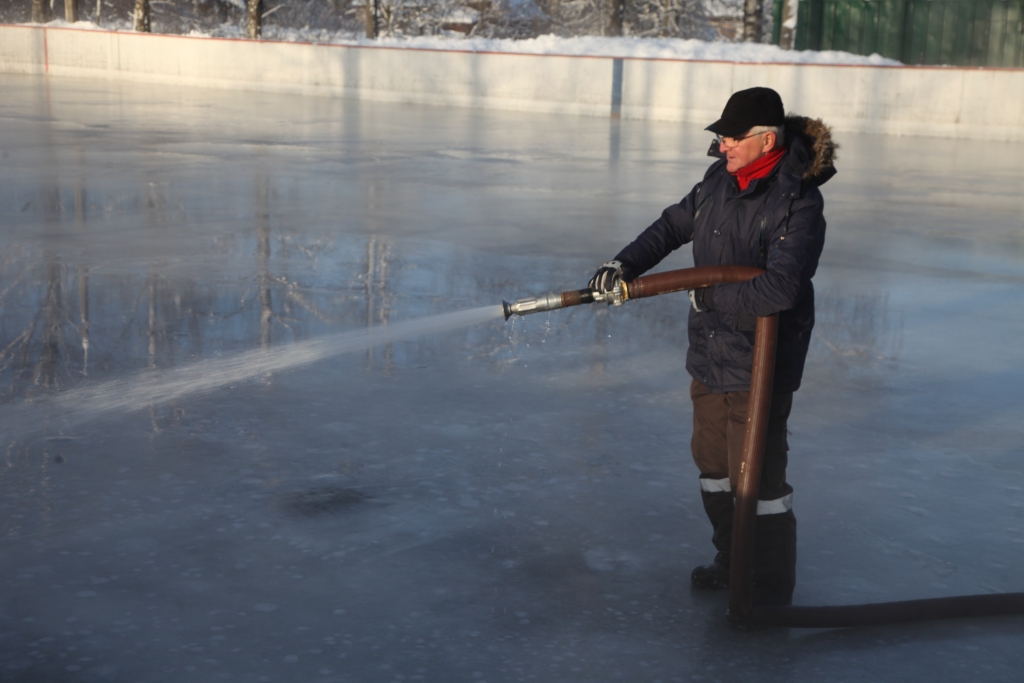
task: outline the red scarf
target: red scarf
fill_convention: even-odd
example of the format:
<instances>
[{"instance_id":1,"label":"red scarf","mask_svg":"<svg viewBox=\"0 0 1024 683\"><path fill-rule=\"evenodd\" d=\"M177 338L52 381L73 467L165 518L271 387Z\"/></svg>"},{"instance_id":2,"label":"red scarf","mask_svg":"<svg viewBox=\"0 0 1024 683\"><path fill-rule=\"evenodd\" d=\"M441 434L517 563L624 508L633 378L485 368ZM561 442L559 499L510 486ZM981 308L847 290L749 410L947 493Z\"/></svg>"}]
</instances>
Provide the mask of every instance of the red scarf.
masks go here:
<instances>
[{"instance_id":1,"label":"red scarf","mask_svg":"<svg viewBox=\"0 0 1024 683\"><path fill-rule=\"evenodd\" d=\"M735 172L731 173L737 181L740 191L746 190L752 181L756 179L767 177L781 159L786 150L783 146L772 150L763 156Z\"/></svg>"}]
</instances>

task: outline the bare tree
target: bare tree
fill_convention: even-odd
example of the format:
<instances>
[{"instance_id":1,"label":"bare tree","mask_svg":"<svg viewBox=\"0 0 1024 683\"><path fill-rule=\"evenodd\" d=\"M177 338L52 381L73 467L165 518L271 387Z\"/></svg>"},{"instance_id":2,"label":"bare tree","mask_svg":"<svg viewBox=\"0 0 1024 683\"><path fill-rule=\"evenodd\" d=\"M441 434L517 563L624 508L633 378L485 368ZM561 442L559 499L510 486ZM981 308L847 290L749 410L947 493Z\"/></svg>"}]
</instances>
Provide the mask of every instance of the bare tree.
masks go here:
<instances>
[{"instance_id":1,"label":"bare tree","mask_svg":"<svg viewBox=\"0 0 1024 683\"><path fill-rule=\"evenodd\" d=\"M673 37L710 39L711 32L702 3L698 0L628 0L627 8L628 34L643 37Z\"/></svg>"},{"instance_id":2,"label":"bare tree","mask_svg":"<svg viewBox=\"0 0 1024 683\"><path fill-rule=\"evenodd\" d=\"M262 0L247 0L247 11L246 26L248 39L257 39L261 37L262 29Z\"/></svg>"},{"instance_id":3,"label":"bare tree","mask_svg":"<svg viewBox=\"0 0 1024 683\"><path fill-rule=\"evenodd\" d=\"M605 35L608 24L608 12L606 8L607 0L538 0L538 4L541 9L550 19L550 32L562 36L587 35Z\"/></svg>"},{"instance_id":4,"label":"bare tree","mask_svg":"<svg viewBox=\"0 0 1024 683\"><path fill-rule=\"evenodd\" d=\"M98 23L102 12L106 23L128 20L136 31L178 33L197 31L233 35L224 25L240 27L249 38L278 37L280 28L308 28L316 40L333 38L314 36L319 32L338 32L348 37L364 34L370 38L378 36L465 35L492 38L526 39L550 33L561 36L646 36L714 39L714 34L703 6L710 0L276 0L272 3L256 0L97 0L95 12L90 4L87 18ZM27 21L30 9L33 21L44 22L52 20L51 0L0 0L0 22ZM65 17L70 21L83 18L82 0L65 0ZM718 0L733 2L740 8L746 0ZM766 30L762 19L761 36Z\"/></svg>"},{"instance_id":5,"label":"bare tree","mask_svg":"<svg viewBox=\"0 0 1024 683\"><path fill-rule=\"evenodd\" d=\"M513 0L483 0L468 4L479 11L479 18L470 31L469 35L491 38L509 38L516 39L531 38L550 31L550 18L535 2L517 2Z\"/></svg>"},{"instance_id":6,"label":"bare tree","mask_svg":"<svg viewBox=\"0 0 1024 683\"><path fill-rule=\"evenodd\" d=\"M374 39L378 37L378 32L379 0L366 0L363 13L364 17L365 34L367 38Z\"/></svg>"},{"instance_id":7,"label":"bare tree","mask_svg":"<svg viewBox=\"0 0 1024 683\"><path fill-rule=\"evenodd\" d=\"M782 24L779 31L779 45L784 49L793 49L795 45L798 4L797 0L776 0L776 2L783 2L783 6L781 17Z\"/></svg>"},{"instance_id":8,"label":"bare tree","mask_svg":"<svg viewBox=\"0 0 1024 683\"><path fill-rule=\"evenodd\" d=\"M149 0L135 0L135 5L133 19L133 30L139 32L151 32L150 19L150 5Z\"/></svg>"},{"instance_id":9,"label":"bare tree","mask_svg":"<svg viewBox=\"0 0 1024 683\"><path fill-rule=\"evenodd\" d=\"M760 43L762 39L762 27L764 8L764 4L763 0L745 0L744 5L743 42L749 42Z\"/></svg>"},{"instance_id":10,"label":"bare tree","mask_svg":"<svg viewBox=\"0 0 1024 683\"><path fill-rule=\"evenodd\" d=\"M713 33L700 0L537 0L539 7L549 19L548 32L563 36L594 35L627 35L643 37L657 37L710 38Z\"/></svg>"},{"instance_id":11,"label":"bare tree","mask_svg":"<svg viewBox=\"0 0 1024 683\"><path fill-rule=\"evenodd\" d=\"M623 19L626 1L624 0L610 0L609 17L606 34L610 36L619 36L623 35Z\"/></svg>"},{"instance_id":12,"label":"bare tree","mask_svg":"<svg viewBox=\"0 0 1024 683\"><path fill-rule=\"evenodd\" d=\"M439 33L445 24L451 17L454 10L462 9L462 3L457 0L378 0L380 25L386 35L429 35Z\"/></svg>"},{"instance_id":13,"label":"bare tree","mask_svg":"<svg viewBox=\"0 0 1024 683\"><path fill-rule=\"evenodd\" d=\"M32 23L48 23L52 18L52 11L48 1L46 0L33 0L32 5Z\"/></svg>"}]
</instances>

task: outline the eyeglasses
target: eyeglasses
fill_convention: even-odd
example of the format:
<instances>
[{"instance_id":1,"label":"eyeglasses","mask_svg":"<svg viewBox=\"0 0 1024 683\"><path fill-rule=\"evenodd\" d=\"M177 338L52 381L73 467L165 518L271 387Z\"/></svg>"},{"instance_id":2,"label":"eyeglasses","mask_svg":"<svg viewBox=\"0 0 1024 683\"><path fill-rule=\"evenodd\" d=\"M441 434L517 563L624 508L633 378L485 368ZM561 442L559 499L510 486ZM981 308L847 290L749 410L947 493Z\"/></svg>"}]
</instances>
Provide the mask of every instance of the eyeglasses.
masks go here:
<instances>
[{"instance_id":1,"label":"eyeglasses","mask_svg":"<svg viewBox=\"0 0 1024 683\"><path fill-rule=\"evenodd\" d=\"M730 149L737 147L739 143L748 138L763 134L768 131L761 131L763 132L750 134L740 137L716 136L715 141L720 146Z\"/></svg>"}]
</instances>

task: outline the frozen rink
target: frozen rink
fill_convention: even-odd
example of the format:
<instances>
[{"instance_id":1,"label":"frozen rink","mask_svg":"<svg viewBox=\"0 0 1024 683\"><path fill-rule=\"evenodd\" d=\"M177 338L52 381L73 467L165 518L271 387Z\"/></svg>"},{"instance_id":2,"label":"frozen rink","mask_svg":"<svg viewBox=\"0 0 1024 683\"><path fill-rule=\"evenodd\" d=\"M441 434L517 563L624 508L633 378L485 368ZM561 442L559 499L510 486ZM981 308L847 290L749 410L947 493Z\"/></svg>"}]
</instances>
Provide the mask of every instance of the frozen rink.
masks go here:
<instances>
[{"instance_id":1,"label":"frozen rink","mask_svg":"<svg viewBox=\"0 0 1024 683\"><path fill-rule=\"evenodd\" d=\"M585 285L592 272L701 179L711 135L693 125L363 103L345 100L0 75L0 679L5 683L82 681L483 682L525 681L1020 681L1024 617L965 620L849 630L735 632L724 625L727 594L690 592L689 569L714 555L689 450L691 412L684 366L686 295L669 295L612 309L591 306L434 332L304 363L288 344ZM802 388L794 398L789 476L800 526L797 605L843 604L1024 590L1024 144L840 134L839 174L823 188L829 231L817 278L818 321ZM239 353L262 348L295 361L285 368L235 362ZM204 385L196 362L235 369L219 388ZM686 247L661 265L662 270L693 265ZM135 385L146 400L117 400ZM170 398L160 388L194 381Z\"/></svg>"}]
</instances>

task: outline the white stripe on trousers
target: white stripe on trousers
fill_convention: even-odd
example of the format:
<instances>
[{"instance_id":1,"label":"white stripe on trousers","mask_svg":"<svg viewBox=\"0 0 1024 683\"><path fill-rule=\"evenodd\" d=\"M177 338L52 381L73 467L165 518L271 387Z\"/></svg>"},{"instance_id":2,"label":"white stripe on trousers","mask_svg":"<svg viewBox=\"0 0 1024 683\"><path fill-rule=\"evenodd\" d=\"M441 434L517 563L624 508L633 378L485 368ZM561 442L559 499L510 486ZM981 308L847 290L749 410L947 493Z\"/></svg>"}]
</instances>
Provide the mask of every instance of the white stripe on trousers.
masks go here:
<instances>
[{"instance_id":1,"label":"white stripe on trousers","mask_svg":"<svg viewBox=\"0 0 1024 683\"><path fill-rule=\"evenodd\" d=\"M729 479L727 478L718 479L700 478L700 487L702 492L711 493L727 493L732 491Z\"/></svg>"},{"instance_id":2,"label":"white stripe on trousers","mask_svg":"<svg viewBox=\"0 0 1024 683\"><path fill-rule=\"evenodd\" d=\"M782 514L792 509L792 500L793 494L790 493L780 498L771 500L759 500L757 507L757 515L763 515ZM729 493L732 491L729 479L725 478L720 479L700 478L700 487L702 492L709 493Z\"/></svg>"},{"instance_id":3,"label":"white stripe on trousers","mask_svg":"<svg viewBox=\"0 0 1024 683\"><path fill-rule=\"evenodd\" d=\"M793 494L790 493L780 498L772 500L759 500L757 507L757 515L764 515L781 514L792 510L792 500Z\"/></svg>"}]
</instances>

